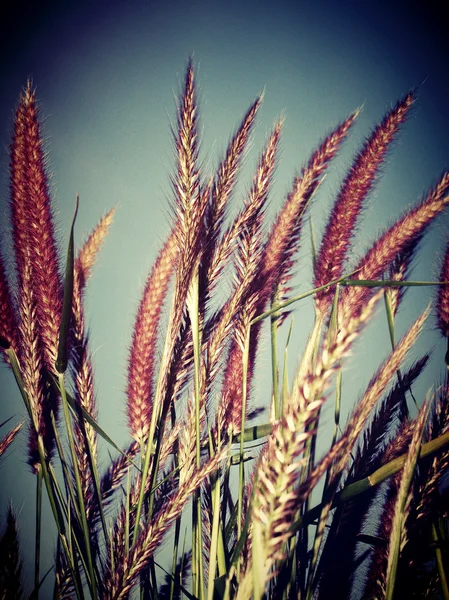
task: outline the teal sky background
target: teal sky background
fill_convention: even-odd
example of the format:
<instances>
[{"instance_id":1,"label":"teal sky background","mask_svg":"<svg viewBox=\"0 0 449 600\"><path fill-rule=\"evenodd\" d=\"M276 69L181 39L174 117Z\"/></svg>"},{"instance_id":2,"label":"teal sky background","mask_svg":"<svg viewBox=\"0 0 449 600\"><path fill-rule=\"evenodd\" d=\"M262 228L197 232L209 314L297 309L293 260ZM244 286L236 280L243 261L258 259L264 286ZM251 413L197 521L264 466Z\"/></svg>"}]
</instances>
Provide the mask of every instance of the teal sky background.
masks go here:
<instances>
[{"instance_id":1,"label":"teal sky background","mask_svg":"<svg viewBox=\"0 0 449 600\"><path fill-rule=\"evenodd\" d=\"M8 154L14 111L20 91L31 76L42 105L61 250L65 254L76 192L82 199L75 232L78 247L105 212L117 205L116 217L89 284L86 311L94 360L100 423L123 447L129 442L125 416L126 360L135 314L146 276L169 229L171 190L169 180L175 162L169 122L175 123L175 98L181 88L188 57L193 54L197 71L202 157L206 174L217 166L236 127L259 91L267 89L242 178L229 213L234 214L244 197L264 141L275 119L284 111L286 117L281 146L281 154L267 216L269 223L280 206L294 178L324 135L362 103L364 110L314 202L311 213L318 237L342 179L362 141L390 107L411 88L419 87L418 99L385 164L382 175L365 211L354 252L355 258L400 213L420 198L449 165L448 52L439 3L427 3L425 12L418 3L342 1L195 1L27 2L16 5L8 1L0 32L0 230L3 245L8 235ZM20 522L25 562L32 564L34 481L25 462L27 433L23 432L1 464L0 514L5 514L8 497L21 512ZM387 329L383 314L368 328L349 361L345 383L346 411L350 409L388 349ZM446 213L428 233L411 278L437 279L448 232L448 217ZM421 401L429 387L443 377L444 347L431 316L415 356L433 347L433 359L416 391ZM0 367L0 422L12 416L15 424L25 412L8 368ZM398 322L398 335L404 332L435 292L426 288L408 291ZM313 315L310 304L297 305L291 351L292 365L311 328ZM310 237L306 226L294 288L299 293L312 287ZM269 404L268 343L265 337L254 388L254 400ZM54 539L49 534L44 540L43 572L52 562Z\"/></svg>"}]
</instances>

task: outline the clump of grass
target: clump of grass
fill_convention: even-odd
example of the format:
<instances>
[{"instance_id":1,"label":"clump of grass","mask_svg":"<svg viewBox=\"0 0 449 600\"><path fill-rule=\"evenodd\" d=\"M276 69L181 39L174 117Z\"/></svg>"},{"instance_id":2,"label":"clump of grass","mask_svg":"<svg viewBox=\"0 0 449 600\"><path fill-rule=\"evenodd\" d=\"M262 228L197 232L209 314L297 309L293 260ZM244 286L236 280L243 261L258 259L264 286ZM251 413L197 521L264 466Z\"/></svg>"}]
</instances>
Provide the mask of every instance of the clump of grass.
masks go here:
<instances>
[{"instance_id":1,"label":"clump of grass","mask_svg":"<svg viewBox=\"0 0 449 600\"><path fill-rule=\"evenodd\" d=\"M205 173L200 158L199 121L193 62L189 60L173 133L177 160L172 179L172 226L146 281L130 341L126 401L130 444L122 451L97 422L97 395L84 311L84 290L115 213L112 209L99 222L77 253L74 248L75 213L68 245L65 274L61 273L35 92L28 83L19 100L11 148L10 203L16 283L0 258L0 336L2 356L14 375L29 416L28 462L36 476L36 523L33 598L37 598L44 577L40 571L41 501L45 488L57 528L53 597L113 600L132 597L151 598L238 599L448 597L447 509L442 501L449 451L447 383L432 398L415 398L411 389L429 361L429 352L404 371L404 362L424 326L431 307L421 314L398 342L393 325L408 286L439 284L435 305L438 327L445 338L449 333L449 249L445 253L439 282L408 281L410 263L427 228L449 203L449 173L445 173L424 198L381 234L355 266L348 260L359 216L378 177L379 170L417 97L413 91L403 97L375 128L356 156L338 193L314 262L314 288L294 298L290 286L305 217L313 209L314 195L360 112L356 110L325 136L296 178L272 225L266 223L265 207L271 195L284 119L277 120L262 150L246 199L234 219L227 223L228 208L263 95L250 105L215 174ZM378 368L344 426L339 422L347 356L384 298L392 351ZM295 304L308 296L314 298L315 322L294 376L279 375L277 333ZM0 574L1 597L23 597L18 537L11 509L0 542L3 559ZM264 423L255 425L253 382L262 328L270 318L273 392L258 400L270 414ZM321 409L335 392L335 427L332 441L322 456L317 456L316 439L321 427ZM109 444L119 454L107 465L99 465L98 442ZM233 268L234 280L226 299L218 288L227 267ZM158 553L163 543L172 549L172 563L160 565ZM20 431L18 424L0 442L2 454ZM366 533L374 514L379 527ZM168 312L167 330L162 328L164 310Z\"/></svg>"}]
</instances>

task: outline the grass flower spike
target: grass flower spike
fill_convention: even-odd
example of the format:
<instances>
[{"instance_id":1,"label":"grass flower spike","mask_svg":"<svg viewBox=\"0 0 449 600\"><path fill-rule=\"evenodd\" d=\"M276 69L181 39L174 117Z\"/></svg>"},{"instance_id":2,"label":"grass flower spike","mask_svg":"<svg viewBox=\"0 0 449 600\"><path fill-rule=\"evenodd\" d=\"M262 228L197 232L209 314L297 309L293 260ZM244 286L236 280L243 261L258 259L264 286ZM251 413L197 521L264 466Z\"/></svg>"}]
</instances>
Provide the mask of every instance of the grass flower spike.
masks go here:
<instances>
[{"instance_id":1,"label":"grass flower spike","mask_svg":"<svg viewBox=\"0 0 449 600\"><path fill-rule=\"evenodd\" d=\"M136 319L130 353L128 371L128 386L127 390L129 427L134 438L138 441L144 440L149 431L153 402L153 397L154 360L156 355L160 317L177 256L176 237L172 232L161 250L147 281Z\"/></svg>"},{"instance_id":2,"label":"grass flower spike","mask_svg":"<svg viewBox=\"0 0 449 600\"><path fill-rule=\"evenodd\" d=\"M56 360L62 304L62 282L59 270L59 261L54 229L48 181L46 171L46 158L41 135L35 92L29 83L22 94L16 115L15 134L11 151L11 204L14 246L18 278L21 285L30 285L35 298L38 333L43 348L45 361L48 369L53 370ZM30 276L27 282L22 279L29 261Z\"/></svg>"},{"instance_id":3,"label":"grass flower spike","mask_svg":"<svg viewBox=\"0 0 449 600\"><path fill-rule=\"evenodd\" d=\"M431 189L422 201L415 207L411 209L384 233L372 246L356 266L357 279L363 280L378 279L396 257L397 253L417 244L425 231L436 217L444 210L449 203L449 173L444 173L435 187ZM355 287L348 289L343 301L344 311L347 313L353 310L363 302L369 294L369 288Z\"/></svg>"},{"instance_id":4,"label":"grass flower spike","mask_svg":"<svg viewBox=\"0 0 449 600\"><path fill-rule=\"evenodd\" d=\"M18 317L18 337L16 349L23 371L23 377L35 422L30 431L30 463L35 470L38 464L35 429L46 440L45 447L50 457L52 449L52 437L51 410L57 420L58 410L57 394L51 389L48 374L55 371L62 304L62 288L46 169L46 159L42 141L35 94L29 82L22 94L16 114L10 164L11 215L16 269L19 290ZM3 284L3 296L7 291L7 285ZM10 304L9 313L14 308Z\"/></svg>"},{"instance_id":5,"label":"grass flower spike","mask_svg":"<svg viewBox=\"0 0 449 600\"><path fill-rule=\"evenodd\" d=\"M406 116L414 100L414 95L410 92L398 103L396 107L385 116L381 124L376 127L355 160L348 174L343 183L332 210L322 241L315 265L315 287L319 287L341 277L351 240L355 232L358 218L362 209L364 201L375 183L375 179L389 147ZM332 288L317 294L316 298L318 309L322 312L331 305L332 297Z\"/></svg>"}]
</instances>

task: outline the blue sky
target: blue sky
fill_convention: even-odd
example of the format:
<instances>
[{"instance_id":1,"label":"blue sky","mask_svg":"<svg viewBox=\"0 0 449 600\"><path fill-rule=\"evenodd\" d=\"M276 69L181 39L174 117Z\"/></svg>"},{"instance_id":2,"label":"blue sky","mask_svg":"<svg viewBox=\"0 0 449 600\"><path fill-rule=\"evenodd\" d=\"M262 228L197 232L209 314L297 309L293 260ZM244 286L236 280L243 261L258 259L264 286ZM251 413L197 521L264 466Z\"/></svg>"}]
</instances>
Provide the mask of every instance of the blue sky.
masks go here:
<instances>
[{"instance_id":1,"label":"blue sky","mask_svg":"<svg viewBox=\"0 0 449 600\"><path fill-rule=\"evenodd\" d=\"M114 225L89 285L87 311L94 357L101 425L123 446L129 441L125 421L126 358L135 312L144 281L169 226L170 174L174 163L170 125L188 57L193 54L197 68L201 116L202 158L206 169L213 169L225 150L227 142L251 102L264 87L266 92L242 182L232 202L235 211L250 183L251 174L266 135L282 110L286 115L281 156L267 216L272 217L288 191L292 179L322 137L362 103L364 108L340 158L334 163L312 209L313 222L319 234L341 180L361 142L388 109L409 89L419 87L418 100L385 165L383 175L370 199L357 240L355 253L362 251L381 229L419 198L449 165L448 52L443 32L443 17L436 4L428 3L425 11L414 3L341 1L337 2L194 1L131 1L22 3L10 7L1 25L0 108L0 233L4 239L8 234L8 148L14 111L21 88L31 76L42 104L61 248L65 251L76 192L82 200L75 232L78 246L108 208L118 206ZM23 505L21 521L23 538L33 534L34 483L23 458L27 434L23 435L1 466L0 509L11 496L17 509ZM348 409L358 396L387 348L385 323L380 318L379 325L368 330L348 370ZM448 231L448 215L444 215L428 234L412 278L436 279ZM14 414L17 421L24 411L8 370L0 367L0 422ZM419 349L436 348L420 397L442 374L443 347L431 319ZM427 290L411 290L398 325L400 333L424 307L432 294ZM306 233L299 258L297 293L311 288L310 241ZM310 329L311 306L296 310L292 355L299 351ZM259 379L254 387L264 403L267 386ZM51 564L53 539L43 541ZM262 369L268 366L268 355L261 357ZM33 555L24 549L27 561Z\"/></svg>"}]
</instances>

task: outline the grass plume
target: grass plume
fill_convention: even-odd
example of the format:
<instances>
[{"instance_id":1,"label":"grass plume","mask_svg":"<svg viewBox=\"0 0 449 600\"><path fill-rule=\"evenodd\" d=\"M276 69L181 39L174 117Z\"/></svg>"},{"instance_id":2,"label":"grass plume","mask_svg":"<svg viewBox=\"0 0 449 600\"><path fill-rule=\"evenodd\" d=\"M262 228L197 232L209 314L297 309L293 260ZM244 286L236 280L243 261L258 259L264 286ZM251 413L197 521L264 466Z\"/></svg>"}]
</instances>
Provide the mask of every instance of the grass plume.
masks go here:
<instances>
[{"instance_id":1,"label":"grass plume","mask_svg":"<svg viewBox=\"0 0 449 600\"><path fill-rule=\"evenodd\" d=\"M314 268L315 274L315 287L319 287L328 282L336 280L342 276L345 262L351 243L351 238L355 235L357 222L367 196L373 187L375 182L376 176L385 158L387 151L405 118L414 100L414 95L409 93L386 115L381 123L377 126L360 151L343 183L340 191L336 199L327 224ZM328 289L316 294L317 307L320 312L324 312L330 306L332 298L332 289Z\"/></svg>"}]
</instances>

